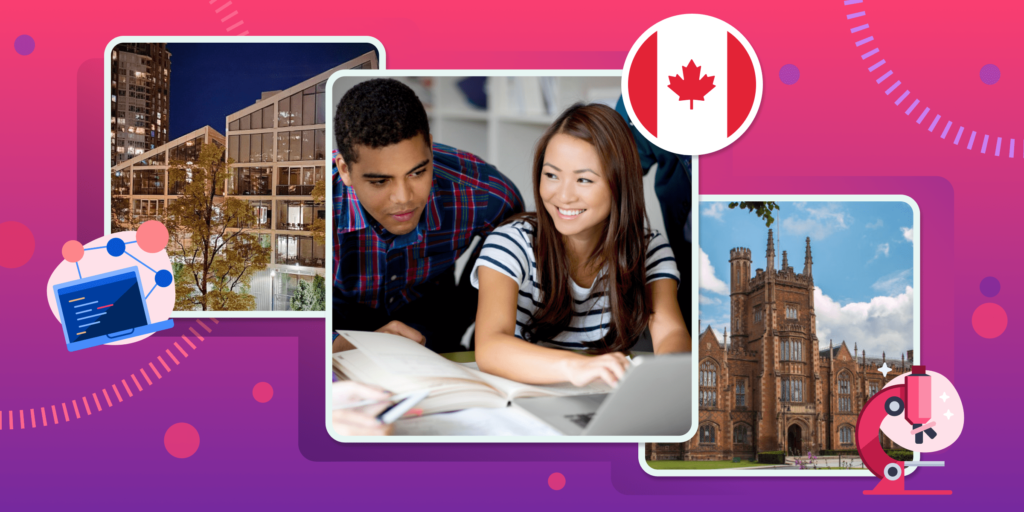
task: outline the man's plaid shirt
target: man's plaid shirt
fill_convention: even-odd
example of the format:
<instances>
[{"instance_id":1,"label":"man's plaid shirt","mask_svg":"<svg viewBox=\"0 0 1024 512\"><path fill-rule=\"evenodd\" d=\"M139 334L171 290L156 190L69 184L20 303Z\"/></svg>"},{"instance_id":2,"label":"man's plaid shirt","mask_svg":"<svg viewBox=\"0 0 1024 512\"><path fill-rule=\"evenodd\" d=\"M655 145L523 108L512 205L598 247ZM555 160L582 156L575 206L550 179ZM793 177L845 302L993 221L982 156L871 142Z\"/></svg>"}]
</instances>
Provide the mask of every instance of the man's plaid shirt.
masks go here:
<instances>
[{"instance_id":1,"label":"man's plaid shirt","mask_svg":"<svg viewBox=\"0 0 1024 512\"><path fill-rule=\"evenodd\" d=\"M446 272L468 247L475 236L485 237L508 217L523 210L523 201L515 185L494 167L472 154L434 143L433 148L433 180L431 193L417 228L406 235L397 236L387 232L360 204L353 189L345 185L336 170L333 175L334 191L334 288L342 303L359 303L373 308L384 307L391 313L420 297L416 287Z\"/></svg>"}]
</instances>

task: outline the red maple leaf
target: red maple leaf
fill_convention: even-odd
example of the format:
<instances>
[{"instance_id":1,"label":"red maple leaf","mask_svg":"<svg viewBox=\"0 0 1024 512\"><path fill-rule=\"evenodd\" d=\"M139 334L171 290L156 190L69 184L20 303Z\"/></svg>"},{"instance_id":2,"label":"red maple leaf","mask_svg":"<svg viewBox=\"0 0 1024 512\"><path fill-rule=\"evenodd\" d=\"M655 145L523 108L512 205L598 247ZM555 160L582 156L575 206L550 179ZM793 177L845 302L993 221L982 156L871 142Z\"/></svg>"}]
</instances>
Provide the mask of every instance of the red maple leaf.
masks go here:
<instances>
[{"instance_id":1,"label":"red maple leaf","mask_svg":"<svg viewBox=\"0 0 1024 512\"><path fill-rule=\"evenodd\" d=\"M700 73L701 67L695 65L692 58L688 65L682 68L683 74L681 79L679 75L669 76L669 83L668 87L679 96L679 101L689 100L691 111L693 108L693 100L704 101L704 96L714 88L714 76L709 76L705 74L703 78L700 78Z\"/></svg>"}]
</instances>

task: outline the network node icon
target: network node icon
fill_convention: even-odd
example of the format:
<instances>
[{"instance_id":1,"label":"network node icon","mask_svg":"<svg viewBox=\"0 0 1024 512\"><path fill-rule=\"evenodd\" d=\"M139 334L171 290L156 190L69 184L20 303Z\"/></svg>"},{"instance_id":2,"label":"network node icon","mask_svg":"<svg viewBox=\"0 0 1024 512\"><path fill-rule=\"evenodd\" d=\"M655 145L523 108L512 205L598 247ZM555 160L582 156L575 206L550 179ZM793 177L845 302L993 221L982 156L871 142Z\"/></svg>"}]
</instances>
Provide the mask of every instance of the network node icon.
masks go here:
<instances>
[{"instance_id":1,"label":"network node icon","mask_svg":"<svg viewBox=\"0 0 1024 512\"><path fill-rule=\"evenodd\" d=\"M84 246L78 241L68 241L62 248L63 261L52 274L48 286L51 309L61 322L68 350L74 351L99 345L131 343L174 325L169 317L174 305L173 275L169 258L165 250L168 239L166 227L158 221L147 221L135 232L123 232L105 236Z\"/></svg>"}]
</instances>

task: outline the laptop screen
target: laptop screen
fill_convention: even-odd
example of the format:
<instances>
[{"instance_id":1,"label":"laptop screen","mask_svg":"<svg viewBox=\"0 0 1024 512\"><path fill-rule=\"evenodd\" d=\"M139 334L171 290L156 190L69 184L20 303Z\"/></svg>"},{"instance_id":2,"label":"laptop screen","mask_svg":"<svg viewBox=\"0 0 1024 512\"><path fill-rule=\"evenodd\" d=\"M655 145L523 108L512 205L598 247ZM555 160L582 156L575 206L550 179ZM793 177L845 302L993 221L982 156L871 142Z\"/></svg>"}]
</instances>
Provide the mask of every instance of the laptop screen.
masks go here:
<instances>
[{"instance_id":1,"label":"laptop screen","mask_svg":"<svg viewBox=\"0 0 1024 512\"><path fill-rule=\"evenodd\" d=\"M147 325L148 321L137 272L131 269L98 279L88 279L79 284L70 283L56 291L58 304L61 309L65 328L67 332L69 343L80 341L123 331Z\"/></svg>"}]
</instances>

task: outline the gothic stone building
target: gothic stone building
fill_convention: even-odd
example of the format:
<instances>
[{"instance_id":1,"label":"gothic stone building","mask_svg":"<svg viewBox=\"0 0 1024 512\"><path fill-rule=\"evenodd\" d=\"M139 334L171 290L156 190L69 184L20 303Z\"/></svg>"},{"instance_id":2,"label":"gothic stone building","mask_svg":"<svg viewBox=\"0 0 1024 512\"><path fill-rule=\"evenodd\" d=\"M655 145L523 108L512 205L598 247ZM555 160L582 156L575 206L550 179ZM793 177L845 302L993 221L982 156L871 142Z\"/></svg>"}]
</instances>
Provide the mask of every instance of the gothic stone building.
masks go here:
<instances>
[{"instance_id":1,"label":"gothic stone building","mask_svg":"<svg viewBox=\"0 0 1024 512\"><path fill-rule=\"evenodd\" d=\"M697 350L699 357L699 421L697 434L688 442L647 444L647 458L651 460L731 460L735 457L751 460L758 452L783 450L793 454L819 453L823 450L855 450L854 431L858 415L867 399L897 375L909 370L912 359L889 363L894 369L885 377L877 370L886 359L868 358L863 350L859 359L855 343L852 353L845 341L835 347L829 340L829 349L820 350L816 330L811 248L807 237L803 272L798 274L788 263L787 253L783 250L780 270L775 270L775 252L772 233L769 229L767 249L767 271L760 269L751 277L751 249L739 248L731 250L730 267L731 339L725 329L721 344L709 327L700 335Z\"/></svg>"}]
</instances>

